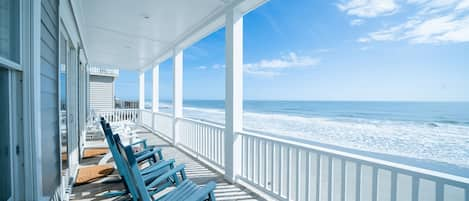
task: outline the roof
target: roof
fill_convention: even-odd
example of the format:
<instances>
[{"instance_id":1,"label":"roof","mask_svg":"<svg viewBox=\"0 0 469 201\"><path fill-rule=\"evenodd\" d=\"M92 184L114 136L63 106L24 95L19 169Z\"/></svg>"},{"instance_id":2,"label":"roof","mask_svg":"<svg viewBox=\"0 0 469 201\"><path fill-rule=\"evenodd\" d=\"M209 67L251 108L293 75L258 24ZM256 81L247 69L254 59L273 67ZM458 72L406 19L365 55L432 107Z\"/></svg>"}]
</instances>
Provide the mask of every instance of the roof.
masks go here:
<instances>
[{"instance_id":1,"label":"roof","mask_svg":"<svg viewBox=\"0 0 469 201\"><path fill-rule=\"evenodd\" d=\"M83 21L81 29L86 53L90 64L100 66L109 66L132 70L143 70L151 67L171 57L174 52L188 47L224 26L225 22L225 10L233 8L242 15L243 15L263 4L266 0L173 0L169 1L161 0L141 0L137 1L121 0L82 0L80 7Z\"/></svg>"}]
</instances>

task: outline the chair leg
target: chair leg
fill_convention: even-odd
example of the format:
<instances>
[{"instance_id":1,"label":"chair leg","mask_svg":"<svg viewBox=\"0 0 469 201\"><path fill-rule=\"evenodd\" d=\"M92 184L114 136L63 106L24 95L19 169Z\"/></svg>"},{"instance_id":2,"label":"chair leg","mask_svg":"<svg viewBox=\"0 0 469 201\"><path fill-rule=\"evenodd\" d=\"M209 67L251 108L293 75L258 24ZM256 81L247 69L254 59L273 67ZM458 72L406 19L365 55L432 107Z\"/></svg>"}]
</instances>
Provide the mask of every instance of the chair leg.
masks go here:
<instances>
[{"instance_id":1,"label":"chair leg","mask_svg":"<svg viewBox=\"0 0 469 201\"><path fill-rule=\"evenodd\" d=\"M209 199L207 200L212 201L216 201L216 199L214 195L214 193L212 190L209 194Z\"/></svg>"},{"instance_id":2,"label":"chair leg","mask_svg":"<svg viewBox=\"0 0 469 201\"><path fill-rule=\"evenodd\" d=\"M163 160L163 156L161 151L159 151L158 154L159 160ZM156 163L156 160L155 161Z\"/></svg>"}]
</instances>

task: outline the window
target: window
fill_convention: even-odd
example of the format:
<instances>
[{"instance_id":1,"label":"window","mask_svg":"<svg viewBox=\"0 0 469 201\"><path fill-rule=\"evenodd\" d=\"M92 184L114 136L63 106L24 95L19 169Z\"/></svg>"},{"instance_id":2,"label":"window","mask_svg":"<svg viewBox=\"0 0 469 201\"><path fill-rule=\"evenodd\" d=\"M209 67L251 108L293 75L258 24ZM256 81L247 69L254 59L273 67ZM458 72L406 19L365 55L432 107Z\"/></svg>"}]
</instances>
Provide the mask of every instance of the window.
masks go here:
<instances>
[{"instance_id":1,"label":"window","mask_svg":"<svg viewBox=\"0 0 469 201\"><path fill-rule=\"evenodd\" d=\"M19 7L19 2L21 1L15 0L0 0L0 57L14 62L19 64L19 51L20 43L19 36L20 30Z\"/></svg>"}]
</instances>

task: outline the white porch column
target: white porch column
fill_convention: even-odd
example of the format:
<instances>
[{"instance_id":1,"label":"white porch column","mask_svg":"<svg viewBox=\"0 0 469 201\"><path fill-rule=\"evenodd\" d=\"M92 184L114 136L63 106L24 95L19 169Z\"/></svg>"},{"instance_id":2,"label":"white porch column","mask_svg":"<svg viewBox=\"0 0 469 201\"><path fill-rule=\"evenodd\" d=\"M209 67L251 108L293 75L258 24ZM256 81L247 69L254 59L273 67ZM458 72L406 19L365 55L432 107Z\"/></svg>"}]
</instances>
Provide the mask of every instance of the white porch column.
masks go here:
<instances>
[{"instance_id":1,"label":"white porch column","mask_svg":"<svg viewBox=\"0 0 469 201\"><path fill-rule=\"evenodd\" d=\"M144 91L145 91L144 88L144 84L145 80L144 75L144 71L140 71L139 78L139 109L143 110L144 108L145 110L145 105L144 98L145 100L144 96L145 98Z\"/></svg>"},{"instance_id":2,"label":"white porch column","mask_svg":"<svg viewBox=\"0 0 469 201\"><path fill-rule=\"evenodd\" d=\"M236 176L240 173L241 163L241 138L235 133L243 130L243 18L232 10L226 13L226 55L225 100L225 117L226 121L225 134L225 178L230 182L235 182Z\"/></svg>"},{"instance_id":3,"label":"white porch column","mask_svg":"<svg viewBox=\"0 0 469 201\"><path fill-rule=\"evenodd\" d=\"M174 52L173 63L173 144L176 145L176 144L179 140L178 134L179 130L177 122L177 118L179 118L183 117L183 52L181 49L180 51L176 51Z\"/></svg>"},{"instance_id":4,"label":"white porch column","mask_svg":"<svg viewBox=\"0 0 469 201\"><path fill-rule=\"evenodd\" d=\"M159 110L159 64L155 66L154 65L152 72L152 78L153 76L152 85L153 85L152 88L153 91L152 96L152 108L153 112L158 112Z\"/></svg>"}]
</instances>

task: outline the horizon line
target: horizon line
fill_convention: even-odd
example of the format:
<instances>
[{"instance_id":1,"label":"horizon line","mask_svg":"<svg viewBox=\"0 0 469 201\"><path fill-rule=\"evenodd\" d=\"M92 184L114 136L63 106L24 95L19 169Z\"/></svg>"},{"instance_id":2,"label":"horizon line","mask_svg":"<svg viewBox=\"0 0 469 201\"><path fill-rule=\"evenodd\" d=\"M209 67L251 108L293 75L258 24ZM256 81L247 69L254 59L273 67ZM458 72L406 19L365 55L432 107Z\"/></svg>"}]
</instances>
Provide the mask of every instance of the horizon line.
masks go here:
<instances>
[{"instance_id":1,"label":"horizon line","mask_svg":"<svg viewBox=\"0 0 469 201\"><path fill-rule=\"evenodd\" d=\"M425 102L429 103L431 102L435 103L442 102L440 103L446 102L446 103L450 102L459 103L469 103L469 100L384 100L380 99L372 100L355 100L345 99L341 100L333 99L328 100L314 99L245 99L242 101L281 101L302 102ZM226 99L183 99L183 101L223 101ZM128 101L138 101L138 98L133 99L119 98L117 99ZM160 99L160 103L162 101L166 102L170 102L173 100L169 99ZM150 101L153 99L145 99L145 101Z\"/></svg>"}]
</instances>

